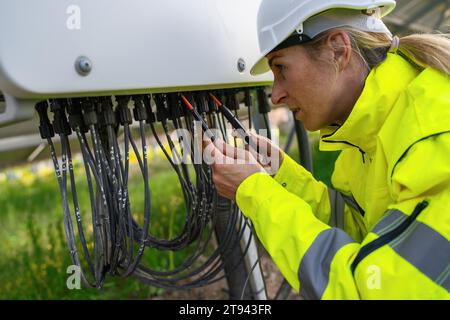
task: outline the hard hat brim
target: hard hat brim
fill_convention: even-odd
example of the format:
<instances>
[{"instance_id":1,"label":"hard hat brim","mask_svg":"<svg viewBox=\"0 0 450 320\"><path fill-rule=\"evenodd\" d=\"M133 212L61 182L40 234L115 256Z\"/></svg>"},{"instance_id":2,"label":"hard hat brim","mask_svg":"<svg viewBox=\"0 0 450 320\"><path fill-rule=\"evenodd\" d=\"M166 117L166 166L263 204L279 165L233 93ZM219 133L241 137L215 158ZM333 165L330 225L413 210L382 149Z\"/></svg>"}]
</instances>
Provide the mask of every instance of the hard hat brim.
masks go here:
<instances>
[{"instance_id":1,"label":"hard hat brim","mask_svg":"<svg viewBox=\"0 0 450 320\"><path fill-rule=\"evenodd\" d=\"M251 75L255 76L263 74L269 71L270 71L270 69L267 57L265 56L262 57L262 58L257 61L251 69L250 72Z\"/></svg>"},{"instance_id":2,"label":"hard hat brim","mask_svg":"<svg viewBox=\"0 0 450 320\"><path fill-rule=\"evenodd\" d=\"M295 31L297 26L292 26L291 30L277 42L261 51L262 57L254 63L253 67L250 70L250 74L256 76L265 73L270 70L267 57L266 56L271 52L276 49L277 45L278 45L286 39ZM382 17L390 13L395 7L395 2L386 0L384 1L378 1L381 2L385 5L379 7L381 10L381 17ZM322 11L322 13L331 9L339 9L362 10L367 8L367 4L360 3L362 4L354 5L350 6L350 5L331 8L327 8L327 10L316 12L316 15L320 15ZM377 31L379 32L391 33L384 25L384 30ZM315 15L311 15L300 23L306 23L310 17ZM310 34L312 35L305 34L313 38L314 38L316 34ZM260 48L261 46L261 37L260 39ZM346 24L342 24L339 26L343 26ZM354 26L351 23L350 26ZM383 24L380 19L381 24Z\"/></svg>"}]
</instances>

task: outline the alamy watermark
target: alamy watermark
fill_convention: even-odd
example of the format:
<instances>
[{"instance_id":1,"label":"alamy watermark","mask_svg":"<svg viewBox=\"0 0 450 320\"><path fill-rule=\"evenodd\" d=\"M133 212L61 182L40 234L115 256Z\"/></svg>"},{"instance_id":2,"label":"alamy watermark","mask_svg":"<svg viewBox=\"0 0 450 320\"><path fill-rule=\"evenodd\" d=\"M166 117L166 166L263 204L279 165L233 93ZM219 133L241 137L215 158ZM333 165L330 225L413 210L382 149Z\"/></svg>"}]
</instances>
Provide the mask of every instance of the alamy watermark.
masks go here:
<instances>
[{"instance_id":1,"label":"alamy watermark","mask_svg":"<svg viewBox=\"0 0 450 320\"><path fill-rule=\"evenodd\" d=\"M69 5L66 9L66 13L68 16L66 20L66 25L67 29L72 30L80 30L81 28L81 8L77 5Z\"/></svg>"},{"instance_id":2,"label":"alamy watermark","mask_svg":"<svg viewBox=\"0 0 450 320\"><path fill-rule=\"evenodd\" d=\"M371 265L367 267L366 272L368 275L366 282L366 285L369 290L377 290L381 289L381 269L379 266L375 265Z\"/></svg>"},{"instance_id":3,"label":"alamy watermark","mask_svg":"<svg viewBox=\"0 0 450 320\"><path fill-rule=\"evenodd\" d=\"M248 136L251 140L249 144L243 143L241 138L236 140L241 142L235 147L234 144L234 139L230 134L230 130L226 131L225 136L230 137L228 145L221 139L223 133L218 129L211 129L204 133L201 128L201 122L195 121L193 133L186 129L179 129L175 130L169 135L174 144L170 147L171 155L171 160L176 164L208 164L206 165L224 164L253 165L257 163L263 166L266 170L277 171L279 164L279 152L277 148L279 135L276 130L272 130L272 140L267 139L267 130L263 129L258 131L258 136L252 135ZM242 138L248 134L244 131L232 130L233 136ZM216 137L215 143L210 140L212 136Z\"/></svg>"},{"instance_id":4,"label":"alamy watermark","mask_svg":"<svg viewBox=\"0 0 450 320\"><path fill-rule=\"evenodd\" d=\"M67 267L66 273L69 274L69 275L66 282L66 285L69 290L75 290L73 289L80 290L81 288L81 270L80 266L75 265L71 265Z\"/></svg>"}]
</instances>

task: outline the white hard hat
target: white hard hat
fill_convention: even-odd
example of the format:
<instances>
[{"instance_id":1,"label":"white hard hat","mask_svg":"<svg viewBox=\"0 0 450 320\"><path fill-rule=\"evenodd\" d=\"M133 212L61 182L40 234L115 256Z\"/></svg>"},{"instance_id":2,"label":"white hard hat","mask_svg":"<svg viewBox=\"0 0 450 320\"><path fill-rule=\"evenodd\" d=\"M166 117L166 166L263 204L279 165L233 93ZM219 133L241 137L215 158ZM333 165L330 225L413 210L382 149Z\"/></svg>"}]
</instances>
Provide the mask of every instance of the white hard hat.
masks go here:
<instances>
[{"instance_id":1,"label":"white hard hat","mask_svg":"<svg viewBox=\"0 0 450 320\"><path fill-rule=\"evenodd\" d=\"M259 44L261 55L250 71L253 76L269 71L266 55L275 49L280 49L287 46L294 41L298 44L308 41L320 33L335 27L352 26L364 31L391 33L380 19L394 9L396 4L395 0L262 0L258 13L257 25ZM287 44L281 44L286 40Z\"/></svg>"}]
</instances>

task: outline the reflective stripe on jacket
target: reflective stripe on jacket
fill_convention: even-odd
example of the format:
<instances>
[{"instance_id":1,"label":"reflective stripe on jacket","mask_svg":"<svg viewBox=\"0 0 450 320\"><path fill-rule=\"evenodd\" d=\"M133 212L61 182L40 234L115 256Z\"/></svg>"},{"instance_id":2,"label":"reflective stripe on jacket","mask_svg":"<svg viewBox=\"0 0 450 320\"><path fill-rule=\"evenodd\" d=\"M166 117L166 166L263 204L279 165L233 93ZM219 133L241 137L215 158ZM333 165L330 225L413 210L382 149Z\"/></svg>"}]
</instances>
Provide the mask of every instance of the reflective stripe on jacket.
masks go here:
<instances>
[{"instance_id":1,"label":"reflective stripe on jacket","mask_svg":"<svg viewBox=\"0 0 450 320\"><path fill-rule=\"evenodd\" d=\"M331 126L321 131L320 150L343 150L336 161L332 179L333 188L345 199L343 229L330 226L331 206L328 187L313 178L311 174L286 155L275 178L263 173L256 173L244 180L237 190L236 201L243 213L252 220L259 238L289 283L307 299L449 299L450 276L450 81L446 76L430 68L419 71L398 55L388 54L388 58L369 74L362 93L345 123L341 127Z\"/></svg>"}]
</instances>

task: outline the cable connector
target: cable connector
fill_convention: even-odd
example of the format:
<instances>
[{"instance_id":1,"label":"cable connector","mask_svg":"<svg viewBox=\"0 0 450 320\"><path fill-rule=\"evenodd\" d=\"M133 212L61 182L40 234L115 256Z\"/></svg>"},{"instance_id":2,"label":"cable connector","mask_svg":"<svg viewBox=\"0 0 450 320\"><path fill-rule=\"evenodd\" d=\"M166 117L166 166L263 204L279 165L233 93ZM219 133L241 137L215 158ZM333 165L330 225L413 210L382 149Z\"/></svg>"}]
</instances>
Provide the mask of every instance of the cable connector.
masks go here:
<instances>
[{"instance_id":1,"label":"cable connector","mask_svg":"<svg viewBox=\"0 0 450 320\"><path fill-rule=\"evenodd\" d=\"M207 113L209 110L208 104L207 97L205 93L199 93L195 95L195 99L194 100L196 101L197 111L200 113Z\"/></svg>"},{"instance_id":2,"label":"cable connector","mask_svg":"<svg viewBox=\"0 0 450 320\"><path fill-rule=\"evenodd\" d=\"M42 139L46 139L54 137L54 131L47 113L48 108L48 104L47 101L41 101L35 105L35 108L38 114L40 123L39 128L40 134Z\"/></svg>"},{"instance_id":3,"label":"cable connector","mask_svg":"<svg viewBox=\"0 0 450 320\"><path fill-rule=\"evenodd\" d=\"M73 131L80 129L81 132L85 133L89 130L88 129L84 122L81 107L81 100L79 99L70 99L68 102L67 109L69 124Z\"/></svg>"},{"instance_id":4,"label":"cable connector","mask_svg":"<svg viewBox=\"0 0 450 320\"><path fill-rule=\"evenodd\" d=\"M251 89L247 88L244 91L244 99L243 101L246 107L252 107L253 105L253 103L250 90Z\"/></svg>"},{"instance_id":5,"label":"cable connector","mask_svg":"<svg viewBox=\"0 0 450 320\"><path fill-rule=\"evenodd\" d=\"M157 121L162 122L166 121L169 117L169 112L167 109L165 102L165 98L163 94L156 94L154 95L154 99L156 106L156 113Z\"/></svg>"},{"instance_id":6,"label":"cable connector","mask_svg":"<svg viewBox=\"0 0 450 320\"><path fill-rule=\"evenodd\" d=\"M168 108L170 112L170 117L172 121L185 115L185 108L181 108L180 101L177 93L170 93L166 95Z\"/></svg>"},{"instance_id":7,"label":"cable connector","mask_svg":"<svg viewBox=\"0 0 450 320\"><path fill-rule=\"evenodd\" d=\"M143 103L143 95L133 95L132 98L134 102L134 106L135 106L133 110L134 119L137 121L143 121L147 120L147 113Z\"/></svg>"},{"instance_id":8,"label":"cable connector","mask_svg":"<svg viewBox=\"0 0 450 320\"><path fill-rule=\"evenodd\" d=\"M143 102L146 110L147 116L146 123L148 124L153 123L157 120L156 119L155 115L152 109L151 102L151 95L149 94L145 94L147 95L143 95Z\"/></svg>"},{"instance_id":9,"label":"cable connector","mask_svg":"<svg viewBox=\"0 0 450 320\"><path fill-rule=\"evenodd\" d=\"M116 101L118 102L118 106L116 112L119 122L123 127L126 124L130 125L133 121L130 110L128 107L128 103L131 97L127 96L116 96Z\"/></svg>"},{"instance_id":10,"label":"cable connector","mask_svg":"<svg viewBox=\"0 0 450 320\"><path fill-rule=\"evenodd\" d=\"M102 97L101 100L100 105L101 103L101 109L100 118L104 125L109 126L115 127L117 124L117 120L116 115L113 110L113 105L111 99L111 97Z\"/></svg>"},{"instance_id":11,"label":"cable connector","mask_svg":"<svg viewBox=\"0 0 450 320\"><path fill-rule=\"evenodd\" d=\"M259 113L263 113L262 114L271 112L270 111L270 108L265 90L263 87L261 87L257 89L257 93L258 109Z\"/></svg>"},{"instance_id":12,"label":"cable connector","mask_svg":"<svg viewBox=\"0 0 450 320\"><path fill-rule=\"evenodd\" d=\"M226 96L225 104L227 105L230 110L239 110L239 102L236 94L234 93L236 92L229 92Z\"/></svg>"},{"instance_id":13,"label":"cable connector","mask_svg":"<svg viewBox=\"0 0 450 320\"><path fill-rule=\"evenodd\" d=\"M53 128L55 133L59 134L70 135L72 132L71 128L68 122L65 110L67 106L67 100L63 100L54 99L50 100L50 106L51 110L54 114Z\"/></svg>"},{"instance_id":14,"label":"cable connector","mask_svg":"<svg viewBox=\"0 0 450 320\"><path fill-rule=\"evenodd\" d=\"M98 119L94 103L89 98L85 98L81 100L81 105L83 113L83 119L86 126L89 127L92 125L96 125L98 123Z\"/></svg>"}]
</instances>

